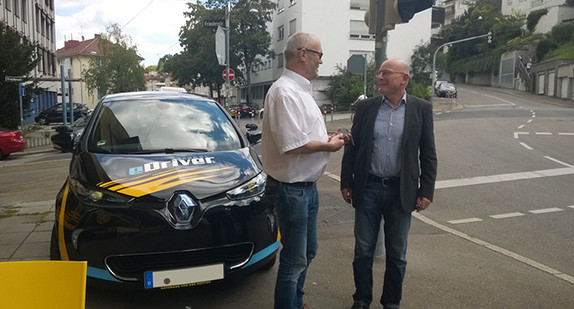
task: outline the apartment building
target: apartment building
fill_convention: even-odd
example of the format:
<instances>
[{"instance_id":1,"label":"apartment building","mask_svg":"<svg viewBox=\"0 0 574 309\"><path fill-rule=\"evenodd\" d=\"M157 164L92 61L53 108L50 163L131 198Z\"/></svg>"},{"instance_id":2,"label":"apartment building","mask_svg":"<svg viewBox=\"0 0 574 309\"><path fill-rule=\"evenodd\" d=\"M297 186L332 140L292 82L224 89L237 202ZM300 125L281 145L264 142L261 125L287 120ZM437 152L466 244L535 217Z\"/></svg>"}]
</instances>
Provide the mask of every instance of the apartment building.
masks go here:
<instances>
[{"instance_id":1,"label":"apartment building","mask_svg":"<svg viewBox=\"0 0 574 309\"><path fill-rule=\"evenodd\" d=\"M100 34L95 34L93 38L85 40L83 36L80 40L68 40L64 42L64 47L57 50L56 54L59 68L63 66L64 70L64 76L78 80L71 83L71 87L66 84L66 89L67 96L71 92L72 102L85 104L88 108L93 109L96 105L100 96L96 90L92 93L89 92L87 87L82 78L85 70L89 68L90 60L95 59L102 56L99 46Z\"/></svg>"},{"instance_id":2,"label":"apartment building","mask_svg":"<svg viewBox=\"0 0 574 309\"><path fill-rule=\"evenodd\" d=\"M336 65L346 67L348 58L356 54L365 55L369 62L374 61L375 41L374 35L368 34L368 28L364 22L364 16L369 4L369 0L354 0L344 1L322 0L277 0L277 7L274 13L273 20L268 29L272 36L272 48L276 54L275 59L269 59L262 65L253 69L251 73L252 87L251 100L262 106L265 94L273 82L280 77L284 69L283 51L289 36L297 32L307 32L316 35L321 41L324 54L323 63L319 68L319 77L313 81L314 97L319 105L332 103L324 94L331 76L337 74ZM429 42L431 35L431 21L432 9L417 13L409 23L396 25L395 29L388 32L387 48L386 57L399 57L409 62L413 51L417 45ZM240 91L240 101L245 101L247 89L243 87Z\"/></svg>"},{"instance_id":3,"label":"apartment building","mask_svg":"<svg viewBox=\"0 0 574 309\"><path fill-rule=\"evenodd\" d=\"M28 123L37 111L41 111L55 104L57 100L57 88L53 87L53 83L45 79L52 79L57 76L55 52L56 48L55 25L54 0L0 0L0 21L6 26L16 31L20 34L22 40L36 45L38 53L41 59L38 65L30 75L41 80L39 87L46 89L44 92L36 97L30 107L32 111L31 115L24 121Z\"/></svg>"}]
</instances>

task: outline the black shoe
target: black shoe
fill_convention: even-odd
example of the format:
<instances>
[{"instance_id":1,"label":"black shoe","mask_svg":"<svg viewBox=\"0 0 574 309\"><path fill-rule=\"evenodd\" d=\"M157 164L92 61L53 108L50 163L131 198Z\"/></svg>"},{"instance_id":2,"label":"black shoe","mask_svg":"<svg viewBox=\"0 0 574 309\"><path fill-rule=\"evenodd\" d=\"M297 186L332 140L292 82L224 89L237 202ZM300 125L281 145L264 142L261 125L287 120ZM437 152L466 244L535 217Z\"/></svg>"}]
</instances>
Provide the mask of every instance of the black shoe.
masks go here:
<instances>
[{"instance_id":1,"label":"black shoe","mask_svg":"<svg viewBox=\"0 0 574 309\"><path fill-rule=\"evenodd\" d=\"M369 306L367 305L363 305L358 303L354 303L352 307L350 308L353 309L369 309Z\"/></svg>"}]
</instances>

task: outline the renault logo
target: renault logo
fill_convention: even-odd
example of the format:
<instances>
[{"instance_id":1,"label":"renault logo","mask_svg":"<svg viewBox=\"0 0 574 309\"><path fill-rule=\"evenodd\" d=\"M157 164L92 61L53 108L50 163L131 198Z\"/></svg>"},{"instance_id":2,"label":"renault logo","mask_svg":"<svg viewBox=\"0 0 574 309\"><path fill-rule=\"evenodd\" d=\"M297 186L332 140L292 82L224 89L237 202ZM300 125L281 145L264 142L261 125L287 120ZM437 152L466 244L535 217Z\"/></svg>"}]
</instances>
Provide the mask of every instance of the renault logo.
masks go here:
<instances>
[{"instance_id":1,"label":"renault logo","mask_svg":"<svg viewBox=\"0 0 574 309\"><path fill-rule=\"evenodd\" d=\"M178 223L185 223L189 222L193 215L196 205L194 201L186 194L177 194L172 200L168 208L173 217L177 220Z\"/></svg>"}]
</instances>

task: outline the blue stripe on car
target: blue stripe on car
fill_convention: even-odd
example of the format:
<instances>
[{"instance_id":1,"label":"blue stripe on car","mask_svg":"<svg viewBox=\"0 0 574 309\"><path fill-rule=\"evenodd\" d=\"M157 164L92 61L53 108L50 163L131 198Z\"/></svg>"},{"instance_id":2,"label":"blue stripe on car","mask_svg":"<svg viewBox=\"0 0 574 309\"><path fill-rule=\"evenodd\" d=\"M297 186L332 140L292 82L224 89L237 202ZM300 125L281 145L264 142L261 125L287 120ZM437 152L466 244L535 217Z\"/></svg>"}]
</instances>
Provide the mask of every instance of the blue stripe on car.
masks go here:
<instances>
[{"instance_id":1,"label":"blue stripe on car","mask_svg":"<svg viewBox=\"0 0 574 309\"><path fill-rule=\"evenodd\" d=\"M121 281L112 276L108 271L101 269L93 267L88 266L87 269L87 276L103 280L117 282L121 282Z\"/></svg>"},{"instance_id":2,"label":"blue stripe on car","mask_svg":"<svg viewBox=\"0 0 574 309\"><path fill-rule=\"evenodd\" d=\"M272 244L266 248L260 251L253 255L250 261L245 265L241 268L247 268L265 258L274 252L279 248L280 242L281 241L276 241L276 242Z\"/></svg>"}]
</instances>

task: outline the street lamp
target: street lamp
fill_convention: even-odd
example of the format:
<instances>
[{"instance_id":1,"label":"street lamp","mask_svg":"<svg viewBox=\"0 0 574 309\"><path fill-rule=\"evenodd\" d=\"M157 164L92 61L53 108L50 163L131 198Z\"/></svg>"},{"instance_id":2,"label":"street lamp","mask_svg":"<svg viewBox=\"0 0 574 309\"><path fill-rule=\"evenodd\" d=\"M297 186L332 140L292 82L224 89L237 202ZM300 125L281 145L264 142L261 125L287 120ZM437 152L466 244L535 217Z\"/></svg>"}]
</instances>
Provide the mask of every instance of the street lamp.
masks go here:
<instances>
[{"instance_id":1,"label":"street lamp","mask_svg":"<svg viewBox=\"0 0 574 309\"><path fill-rule=\"evenodd\" d=\"M485 37L489 36L489 43L490 43L492 35L492 34L491 30L486 34L480 35L467 38L453 41L445 43L439 46L434 53L433 57L432 76L432 83L431 88L434 90L436 79L435 73L436 55L438 51L442 48L447 45L451 45L462 42L479 38ZM431 104L434 96L431 92Z\"/></svg>"}]
</instances>

